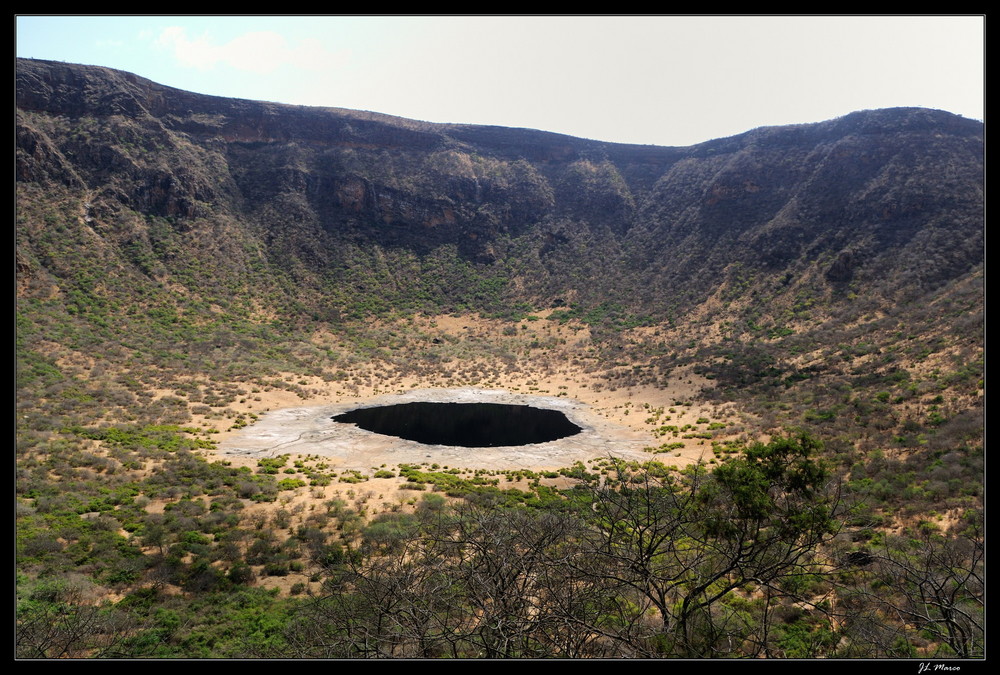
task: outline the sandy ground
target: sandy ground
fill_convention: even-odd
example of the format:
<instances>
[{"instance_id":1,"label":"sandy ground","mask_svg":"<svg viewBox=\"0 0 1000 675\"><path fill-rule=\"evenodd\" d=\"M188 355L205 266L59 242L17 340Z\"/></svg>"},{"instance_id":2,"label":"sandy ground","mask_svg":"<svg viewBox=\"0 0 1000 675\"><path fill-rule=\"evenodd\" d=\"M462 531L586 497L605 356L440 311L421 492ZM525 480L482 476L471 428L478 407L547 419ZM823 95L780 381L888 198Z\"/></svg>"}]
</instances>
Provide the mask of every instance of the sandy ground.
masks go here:
<instances>
[{"instance_id":1,"label":"sandy ground","mask_svg":"<svg viewBox=\"0 0 1000 675\"><path fill-rule=\"evenodd\" d=\"M541 381L534 389L560 392L559 397L515 390L528 388L511 381L511 388L422 388L413 383L386 394L375 384L366 391L348 394L327 383L320 394L304 400L286 391L261 392L245 409L260 416L254 424L237 430L223 430L217 437L219 441L218 455L237 464L256 465L256 459L284 454L322 456L337 468L367 471L379 466L426 462L464 468L515 469L556 469L594 458L616 456L643 461L655 459L680 467L712 456L709 442L697 439L657 438L652 429L661 424L694 424L700 417L722 420L736 417L734 410L699 404L672 407L677 400L690 401L700 388L697 376L680 376L675 384L664 389L639 387L612 391L592 391L585 378L569 378L557 387ZM512 448L462 448L426 445L370 432L331 420L334 415L359 407L418 401L446 402L487 402L519 404L559 410L584 430L579 434L553 442ZM685 446L666 454L652 454L644 448L656 447L667 441L682 441ZM653 423L649 422L650 409L675 409Z\"/></svg>"},{"instance_id":2,"label":"sandy ground","mask_svg":"<svg viewBox=\"0 0 1000 675\"><path fill-rule=\"evenodd\" d=\"M596 415L588 405L570 399L512 393L508 391L473 388L451 389L416 389L404 393L378 396L362 401L365 407L422 401L466 403L477 402L522 405L559 411L583 430L579 433L556 441L512 447L470 448L424 444L366 431L354 425L335 422L333 416L359 407L357 402L280 409L266 414L255 424L232 433L221 441L219 451L222 455L259 457L286 454L317 455L334 460L339 468L365 470L383 465L416 464L424 462L471 469L556 469L598 457L614 456L643 461L651 456L643 450L649 443L643 434Z\"/></svg>"},{"instance_id":3,"label":"sandy ground","mask_svg":"<svg viewBox=\"0 0 1000 675\"><path fill-rule=\"evenodd\" d=\"M726 431L713 434L717 440L739 427L740 416L732 407L698 402L698 393L710 382L688 370L673 372L666 386L613 387L596 371L590 372L583 364L590 349L589 330L578 327L571 329L543 317L523 324L514 340L536 339L560 342L556 352L538 360L529 354L513 368L497 367L497 363L444 361L438 373L405 376L380 371L375 365L356 368L350 383L287 375L302 387L299 394L279 388L257 391L229 409L247 416L250 426L233 430L229 420L202 420L218 430L219 458L255 467L257 458L285 454L322 456L334 467L369 472L372 468L403 463L437 463L454 467L501 469L554 469L609 455L642 460L656 459L680 467L712 456L710 440L655 436L654 429L662 425L695 425L701 417L730 424ZM388 404L415 400L513 403L560 410L584 430L581 434L554 442L516 448L474 449L424 445L376 434L330 420L332 416L357 407ZM502 324L472 317L434 316L419 319L415 331L454 346L496 344L503 340ZM464 382L457 373L462 370L491 373L479 381ZM684 446L656 455L643 449L659 447L666 442L683 442Z\"/></svg>"}]
</instances>

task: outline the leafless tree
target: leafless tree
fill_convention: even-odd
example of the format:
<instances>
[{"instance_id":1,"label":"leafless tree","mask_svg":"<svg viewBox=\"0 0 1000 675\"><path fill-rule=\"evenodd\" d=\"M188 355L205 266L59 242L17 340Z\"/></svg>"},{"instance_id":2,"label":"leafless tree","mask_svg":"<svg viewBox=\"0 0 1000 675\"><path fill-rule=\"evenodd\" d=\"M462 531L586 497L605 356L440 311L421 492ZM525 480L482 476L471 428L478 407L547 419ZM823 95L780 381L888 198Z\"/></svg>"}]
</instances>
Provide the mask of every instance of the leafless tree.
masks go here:
<instances>
[{"instance_id":1,"label":"leafless tree","mask_svg":"<svg viewBox=\"0 0 1000 675\"><path fill-rule=\"evenodd\" d=\"M18 613L15 640L15 655L19 658L121 658L141 656L134 640L141 626L132 614L112 608L93 605L55 604L40 604L23 607Z\"/></svg>"},{"instance_id":2,"label":"leafless tree","mask_svg":"<svg viewBox=\"0 0 1000 675\"><path fill-rule=\"evenodd\" d=\"M984 620L985 590L984 578L985 552L981 523L976 518L958 534L924 533L919 539L890 538L867 553L867 568L853 586L844 591L844 606L847 613L847 631L851 639L850 655L895 656L915 656L912 645L919 642L926 651L926 656L956 656L960 658L982 658L985 648Z\"/></svg>"}]
</instances>

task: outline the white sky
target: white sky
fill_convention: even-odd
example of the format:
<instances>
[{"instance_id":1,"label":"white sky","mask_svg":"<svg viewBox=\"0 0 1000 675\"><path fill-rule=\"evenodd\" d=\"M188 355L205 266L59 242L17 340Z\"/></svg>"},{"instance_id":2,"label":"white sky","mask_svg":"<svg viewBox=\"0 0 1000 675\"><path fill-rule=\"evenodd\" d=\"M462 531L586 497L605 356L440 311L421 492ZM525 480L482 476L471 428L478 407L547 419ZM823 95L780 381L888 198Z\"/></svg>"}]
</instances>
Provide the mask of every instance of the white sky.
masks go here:
<instances>
[{"instance_id":1,"label":"white sky","mask_svg":"<svg viewBox=\"0 0 1000 675\"><path fill-rule=\"evenodd\" d=\"M664 145L688 145L764 126L822 121L863 109L905 106L936 108L983 120L985 16L356 16L17 16L16 18L17 55L119 68L172 87L213 95L374 111L428 121L527 127L606 141Z\"/></svg>"}]
</instances>

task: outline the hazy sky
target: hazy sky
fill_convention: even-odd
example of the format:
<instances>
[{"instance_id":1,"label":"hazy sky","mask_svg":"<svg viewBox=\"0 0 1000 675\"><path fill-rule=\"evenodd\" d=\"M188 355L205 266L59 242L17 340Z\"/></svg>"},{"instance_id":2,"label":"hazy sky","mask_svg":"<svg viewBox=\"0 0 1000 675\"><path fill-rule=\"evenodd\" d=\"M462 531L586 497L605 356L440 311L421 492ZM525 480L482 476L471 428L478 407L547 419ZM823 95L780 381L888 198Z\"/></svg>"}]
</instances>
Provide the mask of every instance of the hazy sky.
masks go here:
<instances>
[{"instance_id":1,"label":"hazy sky","mask_svg":"<svg viewBox=\"0 0 1000 675\"><path fill-rule=\"evenodd\" d=\"M605 141L684 146L739 133L760 126L824 121L859 109L924 105L983 120L984 92L984 16L533 16L22 16L16 18L17 56L106 66L129 71L168 86L208 94L288 103L369 110L421 120L535 128Z\"/></svg>"}]
</instances>

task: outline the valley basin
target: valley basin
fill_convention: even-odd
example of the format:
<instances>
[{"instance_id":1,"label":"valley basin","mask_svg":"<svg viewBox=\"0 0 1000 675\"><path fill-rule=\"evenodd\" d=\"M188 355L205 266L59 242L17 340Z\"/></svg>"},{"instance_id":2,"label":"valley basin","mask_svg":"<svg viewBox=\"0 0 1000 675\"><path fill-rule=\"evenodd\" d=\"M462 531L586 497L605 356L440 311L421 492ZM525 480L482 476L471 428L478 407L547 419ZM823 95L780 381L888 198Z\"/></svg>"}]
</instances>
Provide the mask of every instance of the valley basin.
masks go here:
<instances>
[{"instance_id":1,"label":"valley basin","mask_svg":"<svg viewBox=\"0 0 1000 675\"><path fill-rule=\"evenodd\" d=\"M516 469L553 470L596 458L617 457L629 460L650 461L656 457L643 449L652 443L645 435L611 422L597 414L587 404L567 398L520 394L496 389L456 388L452 389L416 389L400 394L389 394L344 403L280 409L266 412L253 424L233 432L220 441L217 453L223 457L265 458L285 454L322 456L339 468L365 471L385 465L433 463L454 468L511 470ZM528 406L559 411L582 430L578 433L558 440L526 445L470 448L444 445L431 445L366 431L354 425L334 421L332 417L360 408L399 404L411 402L466 403L492 403Z\"/></svg>"}]
</instances>

